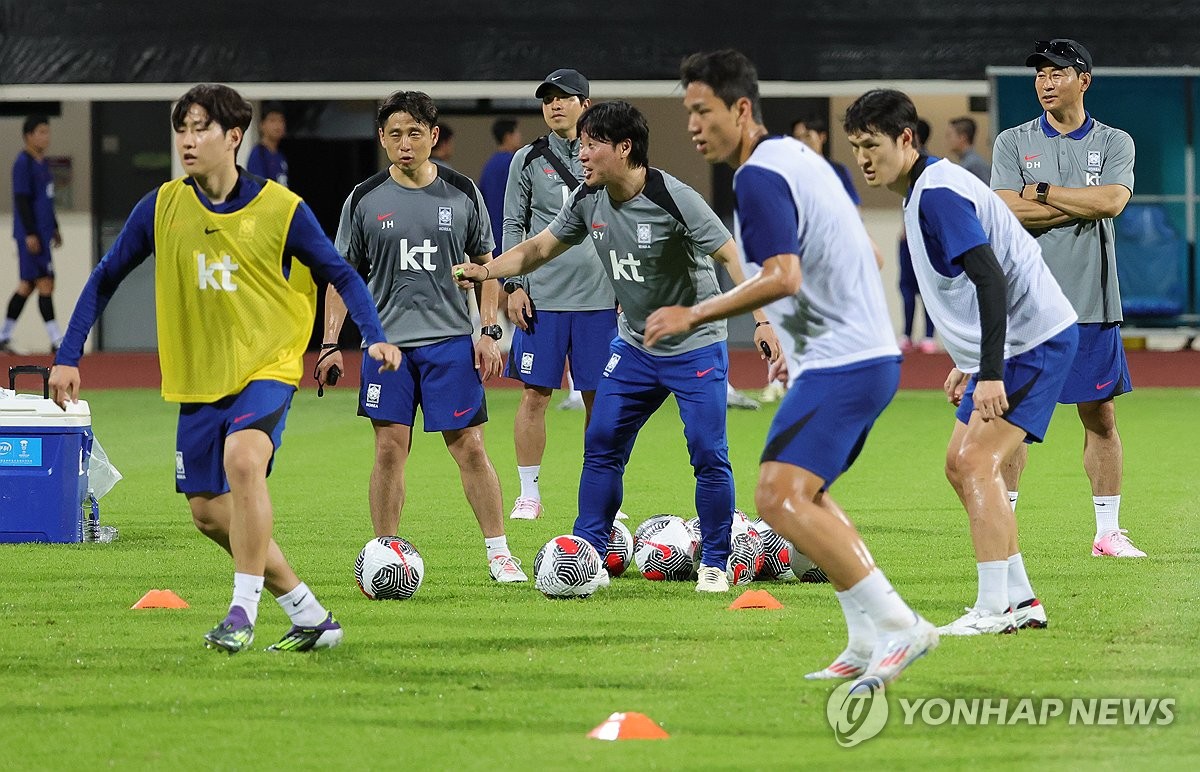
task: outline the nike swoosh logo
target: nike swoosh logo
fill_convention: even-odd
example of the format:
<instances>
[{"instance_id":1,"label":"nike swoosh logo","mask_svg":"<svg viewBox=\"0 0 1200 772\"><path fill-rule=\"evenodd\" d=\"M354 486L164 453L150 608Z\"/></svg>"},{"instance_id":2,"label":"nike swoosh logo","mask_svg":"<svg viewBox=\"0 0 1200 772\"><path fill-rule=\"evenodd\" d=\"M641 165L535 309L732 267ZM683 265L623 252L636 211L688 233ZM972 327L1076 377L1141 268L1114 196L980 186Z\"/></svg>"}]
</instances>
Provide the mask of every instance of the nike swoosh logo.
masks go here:
<instances>
[{"instance_id":1,"label":"nike swoosh logo","mask_svg":"<svg viewBox=\"0 0 1200 772\"><path fill-rule=\"evenodd\" d=\"M703 371L697 370L696 373L696 377L701 378L713 371L716 367L711 367Z\"/></svg>"},{"instance_id":2,"label":"nike swoosh logo","mask_svg":"<svg viewBox=\"0 0 1200 772\"><path fill-rule=\"evenodd\" d=\"M461 417L473 411L473 407L468 409L461 410L455 410L453 414L455 418Z\"/></svg>"},{"instance_id":3,"label":"nike swoosh logo","mask_svg":"<svg viewBox=\"0 0 1200 772\"><path fill-rule=\"evenodd\" d=\"M606 227L607 223L598 222L600 223L594 222L592 222L591 225L592 228L595 229Z\"/></svg>"},{"instance_id":4,"label":"nike swoosh logo","mask_svg":"<svg viewBox=\"0 0 1200 772\"><path fill-rule=\"evenodd\" d=\"M221 230L221 228L212 228L204 227L204 231L206 235L210 235L217 232Z\"/></svg>"},{"instance_id":5,"label":"nike swoosh logo","mask_svg":"<svg viewBox=\"0 0 1200 772\"><path fill-rule=\"evenodd\" d=\"M388 219L394 215L394 211L385 214L377 215L377 221L382 221Z\"/></svg>"},{"instance_id":6,"label":"nike swoosh logo","mask_svg":"<svg viewBox=\"0 0 1200 772\"><path fill-rule=\"evenodd\" d=\"M233 423L237 424L249 418L253 417L256 413L247 413L234 418Z\"/></svg>"},{"instance_id":7,"label":"nike swoosh logo","mask_svg":"<svg viewBox=\"0 0 1200 772\"><path fill-rule=\"evenodd\" d=\"M1023 160L1027 161L1035 159L1040 157L1041 154L1038 154L1034 155L1025 155Z\"/></svg>"},{"instance_id":8,"label":"nike swoosh logo","mask_svg":"<svg viewBox=\"0 0 1200 772\"><path fill-rule=\"evenodd\" d=\"M1095 386L1096 390L1101 390L1110 385L1115 381L1110 379L1108 382L1100 383Z\"/></svg>"},{"instance_id":9,"label":"nike swoosh logo","mask_svg":"<svg viewBox=\"0 0 1200 772\"><path fill-rule=\"evenodd\" d=\"M293 608L297 608L307 599L308 595L306 592L306 595L301 597L299 600L295 601L291 604Z\"/></svg>"}]
</instances>

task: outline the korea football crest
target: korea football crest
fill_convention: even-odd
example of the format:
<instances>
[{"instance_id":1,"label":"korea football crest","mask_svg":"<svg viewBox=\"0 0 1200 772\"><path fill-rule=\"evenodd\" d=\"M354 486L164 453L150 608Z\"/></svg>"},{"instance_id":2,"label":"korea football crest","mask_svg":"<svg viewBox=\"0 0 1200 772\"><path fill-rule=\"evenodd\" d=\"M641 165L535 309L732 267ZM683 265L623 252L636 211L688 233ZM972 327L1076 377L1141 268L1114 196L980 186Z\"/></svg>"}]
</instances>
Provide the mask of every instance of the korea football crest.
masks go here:
<instances>
[{"instance_id":1,"label":"korea football crest","mask_svg":"<svg viewBox=\"0 0 1200 772\"><path fill-rule=\"evenodd\" d=\"M1102 169L1102 152L1099 150L1087 150L1086 166L1088 172L1100 172Z\"/></svg>"},{"instance_id":2,"label":"korea football crest","mask_svg":"<svg viewBox=\"0 0 1200 772\"><path fill-rule=\"evenodd\" d=\"M651 225L648 223L638 223L636 226L636 236L637 246L643 248L649 248L652 244L652 236Z\"/></svg>"},{"instance_id":3,"label":"korea football crest","mask_svg":"<svg viewBox=\"0 0 1200 772\"><path fill-rule=\"evenodd\" d=\"M440 206L438 212L438 226L440 231L449 231L452 229L453 221L452 207L448 206Z\"/></svg>"}]
</instances>

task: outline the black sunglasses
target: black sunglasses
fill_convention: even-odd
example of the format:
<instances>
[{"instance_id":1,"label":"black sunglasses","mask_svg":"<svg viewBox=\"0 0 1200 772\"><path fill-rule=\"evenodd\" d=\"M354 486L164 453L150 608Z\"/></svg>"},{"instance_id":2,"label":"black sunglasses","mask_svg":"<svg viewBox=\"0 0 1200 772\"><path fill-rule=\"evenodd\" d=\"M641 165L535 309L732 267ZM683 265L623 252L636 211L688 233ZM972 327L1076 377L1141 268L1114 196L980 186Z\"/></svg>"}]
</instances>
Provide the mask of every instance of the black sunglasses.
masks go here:
<instances>
[{"instance_id":1,"label":"black sunglasses","mask_svg":"<svg viewBox=\"0 0 1200 772\"><path fill-rule=\"evenodd\" d=\"M1068 59L1075 63L1082 72L1088 69L1085 60L1071 44L1060 41L1035 41L1035 53L1040 54L1044 54L1048 53Z\"/></svg>"}]
</instances>

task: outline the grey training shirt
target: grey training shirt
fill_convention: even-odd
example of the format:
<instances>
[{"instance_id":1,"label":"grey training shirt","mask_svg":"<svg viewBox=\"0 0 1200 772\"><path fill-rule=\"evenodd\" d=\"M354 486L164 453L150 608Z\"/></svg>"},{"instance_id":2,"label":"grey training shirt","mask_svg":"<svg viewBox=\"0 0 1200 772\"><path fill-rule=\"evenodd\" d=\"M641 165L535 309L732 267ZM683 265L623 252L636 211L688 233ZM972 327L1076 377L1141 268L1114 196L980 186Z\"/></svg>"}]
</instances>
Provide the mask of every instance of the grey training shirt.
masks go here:
<instances>
[{"instance_id":1,"label":"grey training shirt","mask_svg":"<svg viewBox=\"0 0 1200 772\"><path fill-rule=\"evenodd\" d=\"M991 189L1020 191L1025 184L1041 182L1072 188L1119 184L1133 191L1135 150L1132 138L1124 131L1102 124L1088 115L1080 128L1067 134L1059 134L1043 116L1002 132L994 143ZM1115 233L1112 219L1093 220L1075 219L1054 228L1032 232L1041 247L1045 261L1078 315L1080 323L1119 322L1123 319L1116 268Z\"/></svg>"},{"instance_id":2,"label":"grey training shirt","mask_svg":"<svg viewBox=\"0 0 1200 772\"><path fill-rule=\"evenodd\" d=\"M566 181L541 153L533 153L535 142L518 150L511 161L504 205L503 248L507 250L548 226L568 199L570 193L584 177L578 155L580 142L566 140L551 132L545 139L547 152L553 153L574 176L574 181ZM554 260L519 278L536 308L549 311L595 311L615 308L616 303L614 293L591 244L585 243L571 248Z\"/></svg>"},{"instance_id":3,"label":"grey training shirt","mask_svg":"<svg viewBox=\"0 0 1200 772\"><path fill-rule=\"evenodd\" d=\"M670 305L691 306L721 292L710 255L732 238L729 232L698 193L671 176L655 168L647 168L644 190L628 201L615 205L605 189L581 185L573 194L549 226L550 233L563 243L580 244L591 236L602 267L611 282L622 311L618 319L618 335L641 350L660 357L685 353L726 339L725 320L706 323L689 332L663 339L651 350L643 344L645 320L652 311Z\"/></svg>"},{"instance_id":4,"label":"grey training shirt","mask_svg":"<svg viewBox=\"0 0 1200 772\"><path fill-rule=\"evenodd\" d=\"M374 299L388 341L402 347L420 346L473 332L466 292L459 289L452 277L452 268L474 256L490 253L494 245L490 222L480 191L469 178L446 167L439 167L433 183L418 189L402 187L386 170L357 185L343 205L335 246L353 266L368 265L367 284Z\"/></svg>"}]
</instances>

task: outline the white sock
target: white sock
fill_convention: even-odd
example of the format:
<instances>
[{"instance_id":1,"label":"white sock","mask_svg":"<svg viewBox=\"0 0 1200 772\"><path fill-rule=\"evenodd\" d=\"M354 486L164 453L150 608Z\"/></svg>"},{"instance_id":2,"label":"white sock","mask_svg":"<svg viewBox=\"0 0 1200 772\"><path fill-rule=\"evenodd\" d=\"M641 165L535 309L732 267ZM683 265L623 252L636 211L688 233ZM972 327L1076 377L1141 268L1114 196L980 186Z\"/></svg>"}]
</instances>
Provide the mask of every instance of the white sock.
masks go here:
<instances>
[{"instance_id":1,"label":"white sock","mask_svg":"<svg viewBox=\"0 0 1200 772\"><path fill-rule=\"evenodd\" d=\"M57 345L62 338L62 334L58 325L57 320L52 320L44 323L52 344Z\"/></svg>"},{"instance_id":2,"label":"white sock","mask_svg":"<svg viewBox=\"0 0 1200 772\"><path fill-rule=\"evenodd\" d=\"M1009 604L1014 609L1021 603L1031 600L1036 597L1026 572L1022 556L1019 552L1007 558L1007 589Z\"/></svg>"},{"instance_id":3,"label":"white sock","mask_svg":"<svg viewBox=\"0 0 1200 772\"><path fill-rule=\"evenodd\" d=\"M1011 507L1015 513L1017 502L1019 495L1019 491L1010 490L1006 493L1008 493L1008 497Z\"/></svg>"},{"instance_id":4,"label":"white sock","mask_svg":"<svg viewBox=\"0 0 1200 772\"><path fill-rule=\"evenodd\" d=\"M978 594L974 607L981 610L985 610L995 614L1002 614L1009 608L1008 587L1007 579L1009 568L1008 560L977 562L978 582Z\"/></svg>"},{"instance_id":5,"label":"white sock","mask_svg":"<svg viewBox=\"0 0 1200 772\"><path fill-rule=\"evenodd\" d=\"M907 629L915 624L918 617L896 592L881 570L875 568L870 574L845 592L860 606L876 629L876 634Z\"/></svg>"},{"instance_id":6,"label":"white sock","mask_svg":"<svg viewBox=\"0 0 1200 772\"><path fill-rule=\"evenodd\" d=\"M243 608L251 624L255 624L264 581L264 577L234 572L234 590L231 606L239 606Z\"/></svg>"},{"instance_id":7,"label":"white sock","mask_svg":"<svg viewBox=\"0 0 1200 772\"><path fill-rule=\"evenodd\" d=\"M1096 534L1097 538L1109 532L1119 530L1119 511L1121 495L1114 496L1093 496L1093 500L1096 520Z\"/></svg>"},{"instance_id":8,"label":"white sock","mask_svg":"<svg viewBox=\"0 0 1200 772\"><path fill-rule=\"evenodd\" d=\"M307 585L302 581L295 589L275 599L295 625L302 627L314 627L324 622L329 612L320 603Z\"/></svg>"},{"instance_id":9,"label":"white sock","mask_svg":"<svg viewBox=\"0 0 1200 772\"><path fill-rule=\"evenodd\" d=\"M877 636L875 627L863 608L851 595L849 591L837 591L836 596L840 603L845 617L848 633L848 643L847 648L866 658L870 658Z\"/></svg>"},{"instance_id":10,"label":"white sock","mask_svg":"<svg viewBox=\"0 0 1200 772\"><path fill-rule=\"evenodd\" d=\"M532 466L518 466L517 468L521 485L521 497L540 501L540 493L538 485L538 481L540 472L540 465Z\"/></svg>"},{"instance_id":11,"label":"white sock","mask_svg":"<svg viewBox=\"0 0 1200 772\"><path fill-rule=\"evenodd\" d=\"M487 558L489 562L497 556L507 556L512 555L508 547L506 536L502 535L497 537L485 538L485 544L487 552Z\"/></svg>"}]
</instances>

